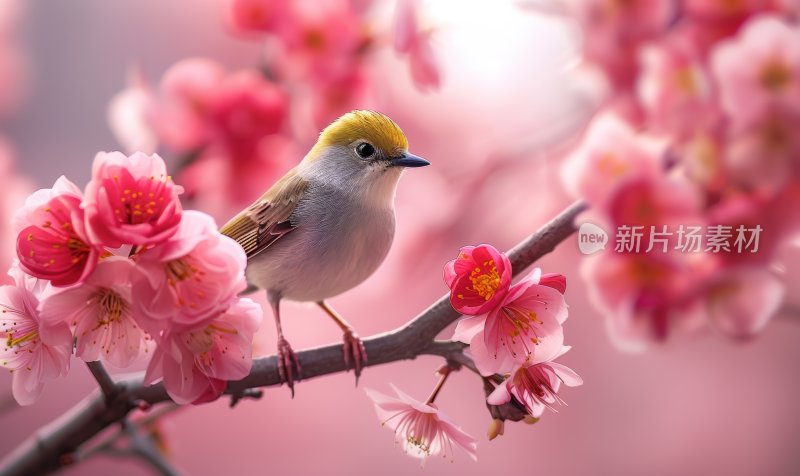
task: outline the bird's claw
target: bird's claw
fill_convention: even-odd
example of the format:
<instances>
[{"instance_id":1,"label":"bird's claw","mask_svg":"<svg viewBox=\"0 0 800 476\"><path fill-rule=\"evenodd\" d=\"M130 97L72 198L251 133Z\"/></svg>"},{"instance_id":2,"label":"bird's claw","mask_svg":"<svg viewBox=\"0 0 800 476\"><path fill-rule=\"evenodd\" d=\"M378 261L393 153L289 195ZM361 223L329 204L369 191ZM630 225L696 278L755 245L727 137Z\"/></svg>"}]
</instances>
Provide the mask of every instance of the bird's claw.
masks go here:
<instances>
[{"instance_id":1,"label":"bird's claw","mask_svg":"<svg viewBox=\"0 0 800 476\"><path fill-rule=\"evenodd\" d=\"M301 368L296 355L288 341L284 338L280 338L277 345L278 355L278 369L280 378L282 382L286 382L291 392L293 398L294 396L294 388L295 374L294 370L296 370L296 374L298 381L301 377Z\"/></svg>"},{"instance_id":2,"label":"bird's claw","mask_svg":"<svg viewBox=\"0 0 800 476\"><path fill-rule=\"evenodd\" d=\"M352 365L354 371L357 385L363 366L367 360L367 355L365 347L362 341L352 328L347 328L343 335L343 347L345 368L348 372Z\"/></svg>"}]
</instances>

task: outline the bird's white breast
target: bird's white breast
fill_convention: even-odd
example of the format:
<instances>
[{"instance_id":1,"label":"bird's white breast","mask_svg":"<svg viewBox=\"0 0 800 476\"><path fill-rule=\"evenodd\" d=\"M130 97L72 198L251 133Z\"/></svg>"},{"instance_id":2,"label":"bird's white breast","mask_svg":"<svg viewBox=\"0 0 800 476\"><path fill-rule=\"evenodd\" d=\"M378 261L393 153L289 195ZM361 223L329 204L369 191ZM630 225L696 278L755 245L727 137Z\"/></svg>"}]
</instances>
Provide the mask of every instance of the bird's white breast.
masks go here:
<instances>
[{"instance_id":1,"label":"bird's white breast","mask_svg":"<svg viewBox=\"0 0 800 476\"><path fill-rule=\"evenodd\" d=\"M301 200L291 218L296 228L248 262L247 277L250 283L284 298L299 301L316 301L329 298L351 289L365 280L379 267L389 251L395 231L394 207L365 205L362 196L351 189L342 189L322 183L311 181L306 197Z\"/></svg>"}]
</instances>

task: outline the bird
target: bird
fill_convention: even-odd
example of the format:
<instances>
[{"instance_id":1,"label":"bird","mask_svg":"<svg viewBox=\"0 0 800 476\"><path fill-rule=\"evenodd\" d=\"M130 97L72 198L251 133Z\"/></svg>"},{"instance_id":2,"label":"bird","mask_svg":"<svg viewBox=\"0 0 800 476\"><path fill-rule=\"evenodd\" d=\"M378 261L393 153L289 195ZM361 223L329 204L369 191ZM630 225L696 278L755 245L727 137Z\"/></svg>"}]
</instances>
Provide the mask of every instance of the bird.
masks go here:
<instances>
[{"instance_id":1,"label":"bird","mask_svg":"<svg viewBox=\"0 0 800 476\"><path fill-rule=\"evenodd\" d=\"M249 290L264 290L273 314L277 332L278 369L281 381L287 383L293 397L295 377L302 378L300 364L281 327L280 303L285 300L316 303L343 331L345 369L349 370L352 364L357 382L367 358L365 346L349 323L327 303L327 299L345 292L360 284L376 271L389 252L395 232L395 194L400 177L405 169L431 165L428 161L409 152L407 138L399 126L383 113L366 110L355 110L339 117L322 130L315 144L298 165L291 169L251 205L240 212L220 229L221 233L237 241L247 254L246 278Z\"/></svg>"}]
</instances>

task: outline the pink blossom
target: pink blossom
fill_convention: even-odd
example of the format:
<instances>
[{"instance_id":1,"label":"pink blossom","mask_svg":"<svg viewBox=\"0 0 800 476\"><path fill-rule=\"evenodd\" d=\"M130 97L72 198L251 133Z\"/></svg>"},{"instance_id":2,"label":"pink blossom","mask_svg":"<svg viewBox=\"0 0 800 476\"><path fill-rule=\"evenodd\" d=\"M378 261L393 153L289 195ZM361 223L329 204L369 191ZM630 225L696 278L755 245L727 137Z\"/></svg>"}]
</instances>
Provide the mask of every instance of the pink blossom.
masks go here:
<instances>
[{"instance_id":1,"label":"pink blossom","mask_svg":"<svg viewBox=\"0 0 800 476\"><path fill-rule=\"evenodd\" d=\"M783 304L785 292L783 283L772 272L763 268L743 267L738 269L726 269L720 273L708 292L709 317L718 329L735 338L747 338L753 336L762 330Z\"/></svg>"},{"instance_id":2,"label":"pink blossom","mask_svg":"<svg viewBox=\"0 0 800 476\"><path fill-rule=\"evenodd\" d=\"M600 206L606 203L618 187L628 181L654 176L659 173L664 149L662 144L646 136L636 134L629 124L612 114L604 114L593 120L579 148L567 158L562 169L562 180L567 188L574 196L583 198L593 205Z\"/></svg>"},{"instance_id":3,"label":"pink blossom","mask_svg":"<svg viewBox=\"0 0 800 476\"><path fill-rule=\"evenodd\" d=\"M672 0L634 0L621 2L617 0L568 0L567 3L583 28L584 54L588 60L603 67L604 71L615 86L627 88L631 86L636 75L635 52L640 43L661 33L667 29L675 13L676 2Z\"/></svg>"},{"instance_id":4,"label":"pink blossom","mask_svg":"<svg viewBox=\"0 0 800 476\"><path fill-rule=\"evenodd\" d=\"M395 16L395 27L394 47L397 52L408 56L410 69L413 81L417 88L423 91L430 89L437 89L441 81L441 74L437 59L431 44L432 29L422 30L419 25L419 0L398 0Z\"/></svg>"},{"instance_id":5,"label":"pink blossom","mask_svg":"<svg viewBox=\"0 0 800 476\"><path fill-rule=\"evenodd\" d=\"M563 346L563 334L562 323L567 319L567 307L561 290L565 289L565 279L561 276L548 275L547 279L543 281L541 271L537 268L511 288L498 305L490 309L487 314L463 319L459 321L453 336L453 340L469 343L476 366L485 376L506 371L516 363L524 362L533 358L545 359L557 352Z\"/></svg>"},{"instance_id":6,"label":"pink blossom","mask_svg":"<svg viewBox=\"0 0 800 476\"><path fill-rule=\"evenodd\" d=\"M370 80L365 69L359 65L354 64L352 68L342 74L317 79L311 83L307 93L307 107L311 117L309 129L309 134L315 134L343 114L363 104L369 100L370 86Z\"/></svg>"},{"instance_id":7,"label":"pink blossom","mask_svg":"<svg viewBox=\"0 0 800 476\"><path fill-rule=\"evenodd\" d=\"M615 345L622 350L633 352L643 351L652 343L665 341L672 333L690 332L706 325L706 314L702 308L700 298L704 284L714 269L711 254L700 253L656 252L637 254L618 253L609 250L586 259L580 271L586 281L590 300L605 318L607 331Z\"/></svg>"},{"instance_id":8,"label":"pink blossom","mask_svg":"<svg viewBox=\"0 0 800 476\"><path fill-rule=\"evenodd\" d=\"M108 107L107 115L110 128L125 151L131 153L137 151L148 153L154 153L159 141L153 118L157 116L157 99L155 93L145 80L141 71L137 68L132 72L129 86L115 95L111 100Z\"/></svg>"},{"instance_id":9,"label":"pink blossom","mask_svg":"<svg viewBox=\"0 0 800 476\"><path fill-rule=\"evenodd\" d=\"M568 386L573 387L582 385L583 381L573 370L552 360L569 351L570 346L564 346L554 355L544 360L538 358L518 365L512 370L509 377L494 390L487 398L487 402L492 405L501 405L507 403L513 398L525 407L526 411L535 418L539 418L546 407L556 412L554 407L555 403L564 404L558 393L562 383Z\"/></svg>"},{"instance_id":10,"label":"pink blossom","mask_svg":"<svg viewBox=\"0 0 800 476\"><path fill-rule=\"evenodd\" d=\"M302 154L293 140L283 135L272 135L260 139L257 152L246 159L242 157L234 159L225 151L218 147L208 149L190 165L180 172L180 180L186 191L187 198L191 199L196 208L204 211L219 220L226 220L248 205L264 191L265 184L274 183L284 173L294 165Z\"/></svg>"},{"instance_id":11,"label":"pink blossom","mask_svg":"<svg viewBox=\"0 0 800 476\"><path fill-rule=\"evenodd\" d=\"M16 248L17 231L14 226L8 226L12 221L13 216L21 209L32 188L32 184L25 178L15 173L13 165L13 154L8 144L0 136L0 180L3 184L3 192L0 196L0 220L5 226L0 227L0 270L9 268L13 260L17 258ZM8 284L9 280L0 275L0 284Z\"/></svg>"},{"instance_id":12,"label":"pink blossom","mask_svg":"<svg viewBox=\"0 0 800 476\"><path fill-rule=\"evenodd\" d=\"M367 39L358 12L352 8L349 0L323 0L316 2L291 2L293 22L288 22L279 29L279 36L282 41L286 51L285 61L280 65L290 77L299 78L314 77L321 79L332 77L339 77L351 69Z\"/></svg>"},{"instance_id":13,"label":"pink blossom","mask_svg":"<svg viewBox=\"0 0 800 476\"><path fill-rule=\"evenodd\" d=\"M477 460L477 444L474 438L462 430L434 405L421 402L409 396L392 385L397 397L392 397L367 388L366 393L375 405L377 414L382 426L386 426L395 432L396 441L402 441L407 454L416 458L424 459L431 456L440 454L446 456L453 453L453 446L461 447L473 460Z\"/></svg>"},{"instance_id":14,"label":"pink blossom","mask_svg":"<svg viewBox=\"0 0 800 476\"><path fill-rule=\"evenodd\" d=\"M102 359L117 367L128 367L147 351L149 338L138 323L132 305L130 284L134 265L129 259L118 257L111 257L102 261L89 279L81 285L65 289L43 300L41 307L41 318L44 322L54 325L66 323L73 327L76 347L76 356L88 362Z\"/></svg>"},{"instance_id":15,"label":"pink blossom","mask_svg":"<svg viewBox=\"0 0 800 476\"><path fill-rule=\"evenodd\" d=\"M642 69L637 86L638 96L647 113L650 124L659 132L675 133L679 138L683 138L716 119L716 110L710 81L701 54L686 36L675 36L670 39L643 47L639 56Z\"/></svg>"},{"instance_id":16,"label":"pink blossom","mask_svg":"<svg viewBox=\"0 0 800 476\"><path fill-rule=\"evenodd\" d=\"M288 103L286 94L276 85L265 78L263 74L255 70L242 70L225 77L220 83L209 108L209 117L214 127L215 142L222 144L234 160L246 161L256 154L261 140L268 136L279 133L283 130L287 119Z\"/></svg>"},{"instance_id":17,"label":"pink blossom","mask_svg":"<svg viewBox=\"0 0 800 476\"><path fill-rule=\"evenodd\" d=\"M227 22L230 29L237 33L249 34L258 33L274 32L281 24L290 20L287 16L289 10L288 3L283 0L227 0Z\"/></svg>"},{"instance_id":18,"label":"pink blossom","mask_svg":"<svg viewBox=\"0 0 800 476\"><path fill-rule=\"evenodd\" d=\"M800 27L789 24L777 16L762 15L751 19L744 25L736 37L719 45L712 53L710 61L715 78L719 85L721 106L734 122L747 125L759 120L771 107L778 103L785 107L795 111L800 111Z\"/></svg>"},{"instance_id":19,"label":"pink blossom","mask_svg":"<svg viewBox=\"0 0 800 476\"><path fill-rule=\"evenodd\" d=\"M163 159L156 154L149 156L138 152L128 157L119 152L100 153L96 156L93 166L92 179L87 186L82 206L85 210L88 232L92 242L114 248L124 245L147 245L156 244L170 237L176 232L181 219L182 208L178 196L182 191L182 187L176 185L168 174Z\"/></svg>"},{"instance_id":20,"label":"pink blossom","mask_svg":"<svg viewBox=\"0 0 800 476\"><path fill-rule=\"evenodd\" d=\"M163 330L171 323L178 326L195 326L214 318L228 307L233 299L246 287L244 273L246 257L241 247L233 240L219 233L213 219L201 212L186 211L177 234L158 246L141 253L137 258L136 275L133 284L134 307L137 313L153 322L147 323L147 329Z\"/></svg>"},{"instance_id":21,"label":"pink blossom","mask_svg":"<svg viewBox=\"0 0 800 476\"><path fill-rule=\"evenodd\" d=\"M735 184L764 195L771 196L777 193L800 173L800 137L796 134L800 127L800 108L793 111L783 107L774 107L764 113L759 120L746 124L738 124L731 127L728 132L727 150L723 159L730 178Z\"/></svg>"},{"instance_id":22,"label":"pink blossom","mask_svg":"<svg viewBox=\"0 0 800 476\"><path fill-rule=\"evenodd\" d=\"M159 85L158 104L157 115L153 118L156 130L161 141L175 151L187 153L207 145L211 140L214 130L210 120L210 112L220 86L226 74L224 67L215 61L202 58L191 58L180 61L169 68L164 74Z\"/></svg>"},{"instance_id":23,"label":"pink blossom","mask_svg":"<svg viewBox=\"0 0 800 476\"><path fill-rule=\"evenodd\" d=\"M55 183L53 188L38 190L26 199L25 206L14 218L14 229L18 230L17 241L17 253L22 267L31 275L51 281L54 286L64 286L84 281L93 272L103 248L92 243L88 233L84 226L84 211L81 206L82 192L63 175Z\"/></svg>"},{"instance_id":24,"label":"pink blossom","mask_svg":"<svg viewBox=\"0 0 800 476\"><path fill-rule=\"evenodd\" d=\"M69 361L72 350L72 336L66 323L49 325L42 321L37 310L39 303L38 293L43 287L39 280L29 277L23 277L22 273L15 273L16 285L8 285L0 286L0 328L6 337L0 348L0 364L12 372L12 392L15 399L20 405L30 405L38 398L46 382L65 375L69 368Z\"/></svg>"},{"instance_id":25,"label":"pink blossom","mask_svg":"<svg viewBox=\"0 0 800 476\"><path fill-rule=\"evenodd\" d=\"M258 304L248 299L237 299L226 311L212 320L201 325L172 332L167 332L158 338L158 344L146 372L145 383L149 385L161 379L171 398L181 404L212 400L221 394L225 387L225 381L242 379L250 372L252 361L252 343L253 335L261 323L262 311Z\"/></svg>"},{"instance_id":26,"label":"pink blossom","mask_svg":"<svg viewBox=\"0 0 800 476\"><path fill-rule=\"evenodd\" d=\"M460 313L470 315L478 315L483 314L496 307L504 298L511 282L512 274L511 264L506 256L490 245L483 244L474 247L468 246L461 248L458 257L445 265L444 272L444 279L451 291L450 298L451 305Z\"/></svg>"},{"instance_id":27,"label":"pink blossom","mask_svg":"<svg viewBox=\"0 0 800 476\"><path fill-rule=\"evenodd\" d=\"M742 20L748 16L760 11L767 10L775 0L739 0L735 1L721 0L683 0L686 15L703 20L724 21L731 21Z\"/></svg>"}]
</instances>

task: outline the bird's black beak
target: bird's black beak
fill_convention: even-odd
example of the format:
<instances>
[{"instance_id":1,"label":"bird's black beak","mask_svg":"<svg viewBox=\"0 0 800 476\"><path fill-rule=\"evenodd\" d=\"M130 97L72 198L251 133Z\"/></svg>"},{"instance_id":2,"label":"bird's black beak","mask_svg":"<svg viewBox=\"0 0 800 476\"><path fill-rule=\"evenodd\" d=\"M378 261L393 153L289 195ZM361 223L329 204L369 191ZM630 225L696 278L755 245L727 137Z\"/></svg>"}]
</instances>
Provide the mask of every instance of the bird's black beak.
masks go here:
<instances>
[{"instance_id":1,"label":"bird's black beak","mask_svg":"<svg viewBox=\"0 0 800 476\"><path fill-rule=\"evenodd\" d=\"M402 156L397 158L391 159L391 166L410 167L421 167L426 166L431 164L428 161L420 157L414 155L410 153L406 152Z\"/></svg>"}]
</instances>

